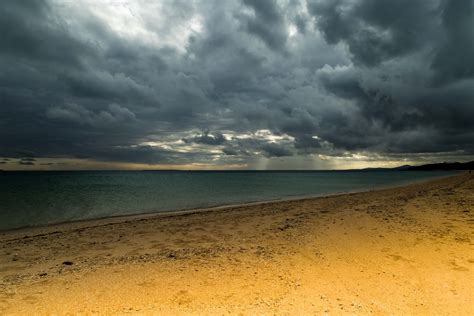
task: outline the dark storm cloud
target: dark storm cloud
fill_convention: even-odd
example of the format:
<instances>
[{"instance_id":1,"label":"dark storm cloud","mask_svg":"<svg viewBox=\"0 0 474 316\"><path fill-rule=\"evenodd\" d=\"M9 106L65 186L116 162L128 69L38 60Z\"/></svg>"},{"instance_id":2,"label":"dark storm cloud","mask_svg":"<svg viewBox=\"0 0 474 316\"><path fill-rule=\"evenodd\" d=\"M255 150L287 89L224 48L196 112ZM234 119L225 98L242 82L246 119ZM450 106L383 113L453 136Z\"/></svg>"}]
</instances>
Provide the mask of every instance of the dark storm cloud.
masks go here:
<instances>
[{"instance_id":1,"label":"dark storm cloud","mask_svg":"<svg viewBox=\"0 0 474 316\"><path fill-rule=\"evenodd\" d=\"M285 48L287 34L282 14L276 2L271 0L243 0L243 3L247 6L253 9L254 16L243 15L241 18L248 32L257 36L271 48L274 49L281 50Z\"/></svg>"},{"instance_id":2,"label":"dark storm cloud","mask_svg":"<svg viewBox=\"0 0 474 316\"><path fill-rule=\"evenodd\" d=\"M353 150L369 149L387 152L429 152L463 150L472 154L473 124L474 79L471 58L474 40L474 22L473 1L464 1L318 1L309 3L310 10L317 18L317 23L329 42L347 44L355 63L360 67L352 67L341 71L323 72L321 79L326 89L336 96L353 101L359 110L348 117L343 115L328 125L342 126L336 131L325 125L321 134L327 140L341 147Z\"/></svg>"},{"instance_id":3,"label":"dark storm cloud","mask_svg":"<svg viewBox=\"0 0 474 316\"><path fill-rule=\"evenodd\" d=\"M225 148L221 151L226 155L231 156L235 156L239 155L239 152L236 150L232 148Z\"/></svg>"},{"instance_id":4,"label":"dark storm cloud","mask_svg":"<svg viewBox=\"0 0 474 316\"><path fill-rule=\"evenodd\" d=\"M293 154L291 151L284 147L276 144L270 143L268 143L261 146L261 150L263 150L266 157L279 157L292 156Z\"/></svg>"},{"instance_id":5,"label":"dark storm cloud","mask_svg":"<svg viewBox=\"0 0 474 316\"><path fill-rule=\"evenodd\" d=\"M27 158L21 158L22 161L27 162L34 162L37 160L33 158L25 157Z\"/></svg>"},{"instance_id":6,"label":"dark storm cloud","mask_svg":"<svg viewBox=\"0 0 474 316\"><path fill-rule=\"evenodd\" d=\"M442 21L445 33L445 37L441 42L435 57L432 62L432 68L437 72L436 79L441 82L448 82L455 79L472 78L474 77L474 48L474 2L469 0L464 1L445 1L442 7Z\"/></svg>"},{"instance_id":7,"label":"dark storm cloud","mask_svg":"<svg viewBox=\"0 0 474 316\"><path fill-rule=\"evenodd\" d=\"M22 158L55 157L85 158L93 160L144 163L246 163L257 157L285 157L315 154L338 156L359 152L381 156L453 153L457 155L474 154L474 18L473 0L404 0L400 1L378 0L293 0L288 2L243 0L239 2L207 1L128 2L70 2L41 0L37 1L3 1L0 6L0 79L0 157Z\"/></svg>"},{"instance_id":8,"label":"dark storm cloud","mask_svg":"<svg viewBox=\"0 0 474 316\"><path fill-rule=\"evenodd\" d=\"M96 113L76 104L68 104L62 107L50 107L45 114L48 119L63 121L72 123L76 123L79 125L89 125L97 127L103 127L111 124L122 123L135 120L135 114L126 108L116 104L110 104L107 109Z\"/></svg>"},{"instance_id":9,"label":"dark storm cloud","mask_svg":"<svg viewBox=\"0 0 474 316\"><path fill-rule=\"evenodd\" d=\"M27 157L25 158L21 158L18 162L18 164L23 165L35 165L36 161L36 159Z\"/></svg>"},{"instance_id":10,"label":"dark storm cloud","mask_svg":"<svg viewBox=\"0 0 474 316\"><path fill-rule=\"evenodd\" d=\"M369 65L374 65L386 59L404 55L422 47L433 35L433 25L435 21L435 14L437 7L437 1L405 0L394 1L388 0L338 1L315 1L308 2L309 11L317 17L317 25L330 43L346 42L355 61Z\"/></svg>"},{"instance_id":11,"label":"dark storm cloud","mask_svg":"<svg viewBox=\"0 0 474 316\"><path fill-rule=\"evenodd\" d=\"M194 137L190 139L182 139L186 142L192 141L192 142L209 145L220 145L226 142L226 138L220 133L219 132L212 134L209 133L209 131L205 131L200 135Z\"/></svg>"},{"instance_id":12,"label":"dark storm cloud","mask_svg":"<svg viewBox=\"0 0 474 316\"><path fill-rule=\"evenodd\" d=\"M2 3L0 11L0 26L3 30L0 51L3 56L22 60L27 63L32 60L35 61L49 61L56 64L66 64L70 67L81 67L81 58L91 53L91 50L73 37L69 32L61 20L56 18L49 4L44 0L37 1L7 1Z\"/></svg>"}]
</instances>

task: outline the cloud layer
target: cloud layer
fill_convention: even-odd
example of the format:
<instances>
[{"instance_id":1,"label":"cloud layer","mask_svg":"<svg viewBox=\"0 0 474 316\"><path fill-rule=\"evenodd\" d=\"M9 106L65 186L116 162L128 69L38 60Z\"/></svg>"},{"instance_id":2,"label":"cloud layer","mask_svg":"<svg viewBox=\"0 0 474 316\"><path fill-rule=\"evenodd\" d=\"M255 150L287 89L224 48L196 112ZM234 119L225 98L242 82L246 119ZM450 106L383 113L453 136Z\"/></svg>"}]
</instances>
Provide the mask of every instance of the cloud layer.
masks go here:
<instances>
[{"instance_id":1,"label":"cloud layer","mask_svg":"<svg viewBox=\"0 0 474 316\"><path fill-rule=\"evenodd\" d=\"M474 8L473 0L336 0L147 1L133 0L86 1L38 0L34 1L5 1L0 4L0 68L0 156L4 166L17 158L17 165L35 165L35 158L66 158L110 162L152 164L207 164L215 166L236 165L252 168L271 167L286 168L331 167L331 161L364 159L370 161L436 159L441 156L464 160L474 155Z\"/></svg>"}]
</instances>

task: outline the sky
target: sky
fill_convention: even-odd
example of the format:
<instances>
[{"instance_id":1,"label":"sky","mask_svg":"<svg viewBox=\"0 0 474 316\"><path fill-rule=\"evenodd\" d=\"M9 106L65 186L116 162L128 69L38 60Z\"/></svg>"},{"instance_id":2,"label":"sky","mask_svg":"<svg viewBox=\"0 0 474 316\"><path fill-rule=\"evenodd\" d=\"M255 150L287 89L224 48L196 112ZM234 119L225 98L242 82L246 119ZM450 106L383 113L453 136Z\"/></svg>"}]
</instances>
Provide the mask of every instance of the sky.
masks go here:
<instances>
[{"instance_id":1,"label":"sky","mask_svg":"<svg viewBox=\"0 0 474 316\"><path fill-rule=\"evenodd\" d=\"M14 0L0 3L0 170L144 169L338 169L391 166L446 161L466 161L474 158L474 0L197 0Z\"/></svg>"}]
</instances>

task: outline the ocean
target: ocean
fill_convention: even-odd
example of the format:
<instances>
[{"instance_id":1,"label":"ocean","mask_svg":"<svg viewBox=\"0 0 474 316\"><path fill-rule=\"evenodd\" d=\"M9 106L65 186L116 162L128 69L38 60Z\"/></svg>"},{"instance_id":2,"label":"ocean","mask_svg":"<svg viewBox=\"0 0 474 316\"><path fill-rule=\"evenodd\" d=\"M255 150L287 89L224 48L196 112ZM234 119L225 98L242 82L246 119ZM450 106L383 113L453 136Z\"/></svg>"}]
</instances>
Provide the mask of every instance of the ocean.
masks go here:
<instances>
[{"instance_id":1,"label":"ocean","mask_svg":"<svg viewBox=\"0 0 474 316\"><path fill-rule=\"evenodd\" d=\"M56 172L0 172L0 230L7 230L24 227L41 226L56 223L116 216L209 207L222 205L319 195L371 189L383 186L400 185L412 182L451 174L450 172L410 171L232 171L213 172L177 171L60 171Z\"/></svg>"}]
</instances>

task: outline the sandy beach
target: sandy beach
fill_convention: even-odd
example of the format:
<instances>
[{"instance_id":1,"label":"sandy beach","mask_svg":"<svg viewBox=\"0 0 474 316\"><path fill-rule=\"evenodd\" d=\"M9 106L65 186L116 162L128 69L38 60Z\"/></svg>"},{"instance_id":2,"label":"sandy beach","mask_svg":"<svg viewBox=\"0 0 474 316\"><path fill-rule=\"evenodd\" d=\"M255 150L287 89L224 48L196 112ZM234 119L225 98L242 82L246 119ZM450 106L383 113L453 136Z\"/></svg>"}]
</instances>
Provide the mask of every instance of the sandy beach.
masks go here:
<instances>
[{"instance_id":1,"label":"sandy beach","mask_svg":"<svg viewBox=\"0 0 474 316\"><path fill-rule=\"evenodd\" d=\"M321 314L409 314L474 315L474 175L463 173L451 177L394 188L326 197L228 207L208 211L84 222L0 233L0 314L82 314L267 314L290 315Z\"/></svg>"}]
</instances>

